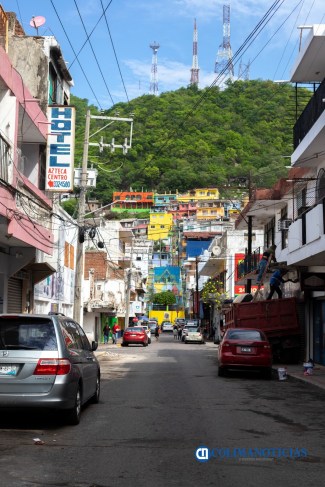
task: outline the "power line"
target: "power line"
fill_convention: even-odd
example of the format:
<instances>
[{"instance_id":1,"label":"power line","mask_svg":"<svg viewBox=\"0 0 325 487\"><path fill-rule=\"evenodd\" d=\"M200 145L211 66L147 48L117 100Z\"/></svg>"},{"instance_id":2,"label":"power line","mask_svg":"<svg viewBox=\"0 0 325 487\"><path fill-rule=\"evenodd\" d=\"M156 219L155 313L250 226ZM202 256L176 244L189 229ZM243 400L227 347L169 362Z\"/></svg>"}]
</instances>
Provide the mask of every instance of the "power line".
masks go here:
<instances>
[{"instance_id":1,"label":"power line","mask_svg":"<svg viewBox=\"0 0 325 487\"><path fill-rule=\"evenodd\" d=\"M54 5L53 0L50 0L53 8L56 14L64 33L75 56L81 70L97 102L100 109L102 109L101 105L96 95L84 70L73 47L69 37L64 27L60 17Z\"/></svg>"},{"instance_id":2,"label":"power line","mask_svg":"<svg viewBox=\"0 0 325 487\"><path fill-rule=\"evenodd\" d=\"M85 32L91 49L102 78L110 98L113 105L114 105L114 101L111 94L107 84L101 68L97 57L95 53L94 49L89 36L80 12L80 11L76 2L76 0L74 0L74 3L78 12L79 16L80 19Z\"/></svg>"}]
</instances>

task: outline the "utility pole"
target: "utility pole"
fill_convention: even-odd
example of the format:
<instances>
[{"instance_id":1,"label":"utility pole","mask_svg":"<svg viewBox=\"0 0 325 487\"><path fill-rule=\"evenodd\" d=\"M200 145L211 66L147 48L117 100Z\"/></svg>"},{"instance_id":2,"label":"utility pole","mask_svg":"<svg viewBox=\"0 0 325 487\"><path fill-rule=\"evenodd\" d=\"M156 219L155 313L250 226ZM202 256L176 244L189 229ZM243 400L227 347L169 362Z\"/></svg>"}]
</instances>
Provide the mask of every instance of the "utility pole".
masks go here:
<instances>
[{"instance_id":1,"label":"utility pole","mask_svg":"<svg viewBox=\"0 0 325 487\"><path fill-rule=\"evenodd\" d=\"M83 295L82 291L83 287L84 269L84 253L85 223L84 225L86 202L87 180L87 173L89 146L98 146L100 153L104 148L109 147L113 153L116 148L121 148L125 155L132 146L133 120L132 118L111 117L91 115L89 108L86 114L85 133L83 151L82 168L78 209L78 235L76 253L75 289L74 298L74 309L73 318L83 327ZM99 143L93 143L89 142L90 138L115 122L125 122L130 123L130 131L129 142L126 137L123 144L115 144L114 138L110 144L105 144L102 137ZM109 120L109 123L90 136L90 123L91 119Z\"/></svg>"},{"instance_id":2,"label":"utility pole","mask_svg":"<svg viewBox=\"0 0 325 487\"><path fill-rule=\"evenodd\" d=\"M124 331L129 325L130 303L131 282L132 278L132 270L133 250L133 237L132 239L130 255L130 267L127 271L126 289L125 304L125 314Z\"/></svg>"},{"instance_id":3,"label":"utility pole","mask_svg":"<svg viewBox=\"0 0 325 487\"><path fill-rule=\"evenodd\" d=\"M248 216L248 246L247 250L248 268L248 270L249 274L252 270L252 237L253 231L252 233L253 225L252 216ZM252 181L251 170L249 173L249 200L253 199L252 198L253 191L252 190ZM251 279L247 279L246 287L245 291L247 292L245 293L251 293L251 284L252 280Z\"/></svg>"},{"instance_id":4,"label":"utility pole","mask_svg":"<svg viewBox=\"0 0 325 487\"><path fill-rule=\"evenodd\" d=\"M87 110L86 118L82 165L81 184L80 189L78 213L78 234L76 254L75 292L74 301L74 312L73 316L74 320L83 325L83 297L82 288L84 272L84 248L83 244L84 238L84 220L86 201L87 173L89 142L90 120L91 119L90 110Z\"/></svg>"},{"instance_id":5,"label":"utility pole","mask_svg":"<svg viewBox=\"0 0 325 487\"><path fill-rule=\"evenodd\" d=\"M195 265L196 275L195 273L196 279L196 289L195 310L195 318L198 319L199 317L199 285L198 266L198 256L196 256L195 261Z\"/></svg>"}]
</instances>

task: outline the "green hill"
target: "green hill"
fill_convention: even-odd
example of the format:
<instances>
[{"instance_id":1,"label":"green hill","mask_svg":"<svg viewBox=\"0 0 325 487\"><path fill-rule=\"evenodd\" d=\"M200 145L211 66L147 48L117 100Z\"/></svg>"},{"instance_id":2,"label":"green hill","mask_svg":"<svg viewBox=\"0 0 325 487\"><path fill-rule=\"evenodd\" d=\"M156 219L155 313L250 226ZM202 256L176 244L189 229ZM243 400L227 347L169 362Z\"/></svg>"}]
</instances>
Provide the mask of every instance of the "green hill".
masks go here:
<instances>
[{"instance_id":1,"label":"green hill","mask_svg":"<svg viewBox=\"0 0 325 487\"><path fill-rule=\"evenodd\" d=\"M290 85L282 85L267 81L255 80L231 82L223 92L216 87L199 90L194 87L183 88L176 91L163 93L159 96L145 95L126 103L121 103L102 114L107 116L134 117L134 126L132 148L125 156L119 148L113 154L107 149L100 153L97 147L89 147L89 159L99 171L96 189L89 192L90 196L99 198L103 205L111 201L113 191L132 189L136 191L153 190L160 192L184 192L189 189L203 187L218 187L225 198L229 193L229 181L234 177L251 178L252 184L259 187L269 187L280 177L287 173L285 167L290 162L286 157L292 153L292 128L295 122L295 89ZM88 101L72 96L71 103L77 107L76 147L76 165L81 165L84 136L84 124ZM106 144L114 137L116 143L123 143L125 137L129 137L129 125L115 122L90 139L96 143L102 135ZM109 122L91 120L91 134ZM303 107L311 94L305 89L300 91ZM99 114L98 109L91 105L91 114Z\"/></svg>"}]
</instances>

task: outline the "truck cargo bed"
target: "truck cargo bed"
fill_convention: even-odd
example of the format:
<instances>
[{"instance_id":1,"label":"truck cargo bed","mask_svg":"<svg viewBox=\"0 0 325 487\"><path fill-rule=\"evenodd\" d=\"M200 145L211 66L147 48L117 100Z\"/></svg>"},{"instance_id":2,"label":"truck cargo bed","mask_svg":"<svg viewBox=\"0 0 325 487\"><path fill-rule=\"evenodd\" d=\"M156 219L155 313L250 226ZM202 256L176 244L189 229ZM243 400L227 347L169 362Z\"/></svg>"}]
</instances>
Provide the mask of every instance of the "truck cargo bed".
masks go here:
<instances>
[{"instance_id":1,"label":"truck cargo bed","mask_svg":"<svg viewBox=\"0 0 325 487\"><path fill-rule=\"evenodd\" d=\"M257 328L261 329L266 333L268 337L277 336L277 337L296 334L300 334L301 330L299 325L296 298L285 298L242 303L233 303L232 308L225 313L225 324L227 328L231 327L250 328Z\"/></svg>"}]
</instances>

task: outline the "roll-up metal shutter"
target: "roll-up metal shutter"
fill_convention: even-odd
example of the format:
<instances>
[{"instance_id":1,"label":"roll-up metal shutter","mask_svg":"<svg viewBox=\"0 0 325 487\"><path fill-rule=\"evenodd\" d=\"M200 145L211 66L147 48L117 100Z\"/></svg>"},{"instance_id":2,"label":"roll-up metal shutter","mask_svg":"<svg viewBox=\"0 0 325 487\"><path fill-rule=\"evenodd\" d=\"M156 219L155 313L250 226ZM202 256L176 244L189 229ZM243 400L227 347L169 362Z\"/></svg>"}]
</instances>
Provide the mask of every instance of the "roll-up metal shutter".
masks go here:
<instances>
[{"instance_id":1,"label":"roll-up metal shutter","mask_svg":"<svg viewBox=\"0 0 325 487\"><path fill-rule=\"evenodd\" d=\"M12 277L8 279L8 301L7 312L10 313L21 313L22 311L22 281L23 280Z\"/></svg>"}]
</instances>

